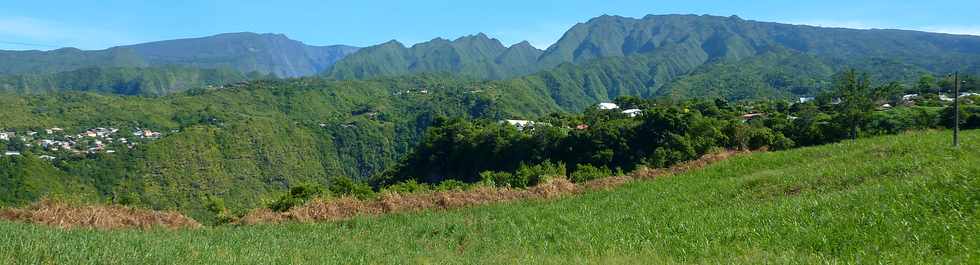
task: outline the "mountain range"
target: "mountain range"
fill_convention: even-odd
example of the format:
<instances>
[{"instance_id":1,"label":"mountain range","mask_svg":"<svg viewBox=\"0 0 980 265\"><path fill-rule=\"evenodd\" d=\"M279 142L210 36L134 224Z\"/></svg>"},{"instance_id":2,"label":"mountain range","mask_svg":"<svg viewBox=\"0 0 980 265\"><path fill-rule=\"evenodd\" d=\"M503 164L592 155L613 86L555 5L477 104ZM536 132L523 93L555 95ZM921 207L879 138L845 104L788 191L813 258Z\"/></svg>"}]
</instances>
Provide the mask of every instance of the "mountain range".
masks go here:
<instances>
[{"instance_id":1,"label":"mountain range","mask_svg":"<svg viewBox=\"0 0 980 265\"><path fill-rule=\"evenodd\" d=\"M326 46L311 46L278 34L230 33L201 38L181 39L115 47L104 50L86 51L73 48L66 48L50 51L0 51L0 74L9 75L34 74L47 74L96 67L104 68L127 67L150 67L177 66L207 69L228 68L244 73L257 72L263 74L271 74L281 77L294 77L314 75L326 69L347 55L357 51L357 47L340 45Z\"/></svg>"},{"instance_id":2,"label":"mountain range","mask_svg":"<svg viewBox=\"0 0 980 265\"><path fill-rule=\"evenodd\" d=\"M594 98L609 98L621 95L624 90L634 95L651 96L751 98L814 94L824 87L834 73L851 68L869 72L878 79L888 81L908 81L926 73L942 74L957 71L975 74L980 72L980 37L901 30L867 30L817 27L745 20L735 16L651 15L641 18L602 16L573 26L554 44L542 52L524 43L506 47L482 34L465 37L452 41L437 39L407 48L395 41L363 49L340 61L323 75L339 79L355 79L424 73L447 73L485 79L552 79L547 89L554 90L559 86L573 86L576 92L605 94Z\"/></svg>"},{"instance_id":3,"label":"mountain range","mask_svg":"<svg viewBox=\"0 0 980 265\"><path fill-rule=\"evenodd\" d=\"M407 47L395 40L362 49L348 46L310 46L278 34L232 33L200 38L164 41L118 47L96 51L85 51L69 48L50 51L0 51L0 75L17 75L5 79L26 81L0 83L0 89L29 92L36 91L80 90L159 95L201 86L215 86L226 80L235 82L267 75L286 78L319 75L326 78L348 80L432 73L460 76L468 78L526 83L533 90L551 91L556 100L574 106L624 95L684 97L721 97L731 99L774 98L815 94L825 88L834 73L853 68L868 72L878 80L908 82L924 74L942 74L957 71L973 74L980 73L980 37L901 30L827 28L745 20L736 16L654 15L637 18L604 15L573 26L554 44L542 51L523 41L508 47L483 33L451 40L439 38ZM150 72L165 72L182 68L182 73L168 74L177 78L215 75L211 73L186 74L195 69L224 69L236 71L241 75L168 82L147 81L130 75L110 75L109 81L87 83L106 84L82 89L51 85L68 83L60 73L89 68L111 68L126 72L146 71L142 68L162 68ZM29 80L54 80L35 83ZM148 82L164 85L142 85Z\"/></svg>"}]
</instances>

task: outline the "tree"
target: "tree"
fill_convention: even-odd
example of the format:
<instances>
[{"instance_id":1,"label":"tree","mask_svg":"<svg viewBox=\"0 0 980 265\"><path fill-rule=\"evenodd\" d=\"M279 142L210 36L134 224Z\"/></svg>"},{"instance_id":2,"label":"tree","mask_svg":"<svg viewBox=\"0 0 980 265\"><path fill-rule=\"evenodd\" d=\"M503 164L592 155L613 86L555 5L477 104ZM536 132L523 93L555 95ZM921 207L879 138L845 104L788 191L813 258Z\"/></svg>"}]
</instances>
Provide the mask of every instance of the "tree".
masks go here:
<instances>
[{"instance_id":1,"label":"tree","mask_svg":"<svg viewBox=\"0 0 980 265\"><path fill-rule=\"evenodd\" d=\"M872 86L868 73L859 73L852 69L845 72L837 76L834 83L834 96L841 101L835 107L841 121L846 128L850 128L850 135L852 139L856 139L858 135L858 131L859 127L867 122L874 108L874 102L876 93Z\"/></svg>"},{"instance_id":2,"label":"tree","mask_svg":"<svg viewBox=\"0 0 980 265\"><path fill-rule=\"evenodd\" d=\"M917 85L918 93L924 94L933 93L937 93L939 88L936 82L936 78L929 74L925 74L918 80Z\"/></svg>"}]
</instances>

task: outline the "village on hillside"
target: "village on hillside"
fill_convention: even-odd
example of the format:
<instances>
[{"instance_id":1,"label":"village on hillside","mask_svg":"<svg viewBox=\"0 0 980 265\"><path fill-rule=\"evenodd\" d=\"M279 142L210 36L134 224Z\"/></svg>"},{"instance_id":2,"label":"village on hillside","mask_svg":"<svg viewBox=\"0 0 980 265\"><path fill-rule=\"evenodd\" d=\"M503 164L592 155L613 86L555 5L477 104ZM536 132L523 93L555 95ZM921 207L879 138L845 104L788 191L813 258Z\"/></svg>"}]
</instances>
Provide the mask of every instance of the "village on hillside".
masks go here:
<instances>
[{"instance_id":1,"label":"village on hillside","mask_svg":"<svg viewBox=\"0 0 980 265\"><path fill-rule=\"evenodd\" d=\"M40 130L0 130L0 148L3 152L1 156L22 156L28 151L42 159L53 160L70 155L99 154L100 153L111 154L123 149L132 149L143 143L161 138L164 134L148 129L135 128L129 133L123 134L119 128L101 127L85 129L75 133L67 133L65 128L53 127Z\"/></svg>"}]
</instances>

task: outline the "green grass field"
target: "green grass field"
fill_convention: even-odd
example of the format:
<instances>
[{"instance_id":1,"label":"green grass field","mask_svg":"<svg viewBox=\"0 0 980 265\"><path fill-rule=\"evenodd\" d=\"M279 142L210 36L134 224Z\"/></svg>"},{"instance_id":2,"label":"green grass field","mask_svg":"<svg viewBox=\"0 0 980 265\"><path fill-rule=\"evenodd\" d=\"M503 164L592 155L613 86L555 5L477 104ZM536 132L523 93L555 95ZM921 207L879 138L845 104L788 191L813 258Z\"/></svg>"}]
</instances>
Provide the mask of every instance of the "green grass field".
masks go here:
<instances>
[{"instance_id":1,"label":"green grass field","mask_svg":"<svg viewBox=\"0 0 980 265\"><path fill-rule=\"evenodd\" d=\"M668 263L927 263L980 264L980 135L980 131L964 131L962 148L955 150L948 146L950 131L912 133L781 152L763 153L737 157L700 170L659 180L632 183L612 191L602 191L551 201L526 201L450 211L437 211L361 218L335 223L222 227L175 231L162 230L140 231L63 230L32 225L0 222L0 263L163 264L416 263L544 263L548 264L591 263L657 264Z\"/></svg>"}]
</instances>

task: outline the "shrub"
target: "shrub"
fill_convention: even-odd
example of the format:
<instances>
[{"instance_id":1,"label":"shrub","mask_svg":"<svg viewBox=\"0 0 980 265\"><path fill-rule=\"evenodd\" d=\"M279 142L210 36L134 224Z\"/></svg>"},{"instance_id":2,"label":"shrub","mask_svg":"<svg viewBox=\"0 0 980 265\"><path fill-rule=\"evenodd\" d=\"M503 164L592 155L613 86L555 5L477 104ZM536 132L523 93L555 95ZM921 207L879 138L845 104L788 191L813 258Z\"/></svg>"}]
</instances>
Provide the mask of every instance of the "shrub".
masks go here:
<instances>
[{"instance_id":1,"label":"shrub","mask_svg":"<svg viewBox=\"0 0 980 265\"><path fill-rule=\"evenodd\" d=\"M314 184L301 184L290 188L289 192L283 195L278 199L268 203L267 208L280 212L284 212L296 206L303 205L311 199L321 196L327 193L325 189L322 186Z\"/></svg>"},{"instance_id":2,"label":"shrub","mask_svg":"<svg viewBox=\"0 0 980 265\"><path fill-rule=\"evenodd\" d=\"M356 181L348 177L335 177L331 179L328 189L332 194L352 196L361 199L365 199L374 197L375 193L368 184Z\"/></svg>"},{"instance_id":3,"label":"shrub","mask_svg":"<svg viewBox=\"0 0 980 265\"><path fill-rule=\"evenodd\" d=\"M445 180L439 183L435 188L436 190L441 191L466 190L464 189L466 189L468 185L462 181L450 179L451 180Z\"/></svg>"},{"instance_id":4,"label":"shrub","mask_svg":"<svg viewBox=\"0 0 980 265\"><path fill-rule=\"evenodd\" d=\"M570 177L573 182L582 182L611 176L614 173L607 167L596 167L589 164L578 164L576 167L576 171L572 173Z\"/></svg>"},{"instance_id":5,"label":"shrub","mask_svg":"<svg viewBox=\"0 0 980 265\"><path fill-rule=\"evenodd\" d=\"M431 190L431 187L428 185L423 183L419 183L413 179L407 181L398 183L385 187L384 190L385 192L406 193L410 193L425 192Z\"/></svg>"},{"instance_id":6,"label":"shrub","mask_svg":"<svg viewBox=\"0 0 980 265\"><path fill-rule=\"evenodd\" d=\"M549 161L542 162L543 163L531 166L525 165L520 166L514 176L514 183L512 183L512 187L524 187L533 186L545 182L553 177L562 177L566 176L566 168L565 164L561 162L557 163L553 163Z\"/></svg>"},{"instance_id":7,"label":"shrub","mask_svg":"<svg viewBox=\"0 0 980 265\"><path fill-rule=\"evenodd\" d=\"M482 184L488 186L504 187L508 187L512 186L513 179L514 177L512 173L506 172L485 171L480 174Z\"/></svg>"}]
</instances>

